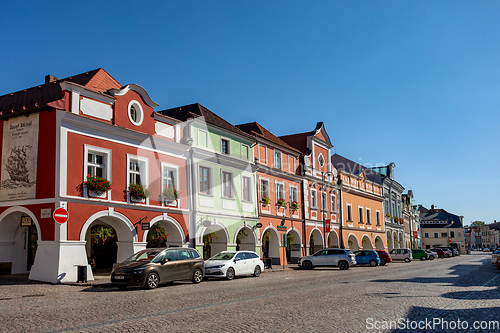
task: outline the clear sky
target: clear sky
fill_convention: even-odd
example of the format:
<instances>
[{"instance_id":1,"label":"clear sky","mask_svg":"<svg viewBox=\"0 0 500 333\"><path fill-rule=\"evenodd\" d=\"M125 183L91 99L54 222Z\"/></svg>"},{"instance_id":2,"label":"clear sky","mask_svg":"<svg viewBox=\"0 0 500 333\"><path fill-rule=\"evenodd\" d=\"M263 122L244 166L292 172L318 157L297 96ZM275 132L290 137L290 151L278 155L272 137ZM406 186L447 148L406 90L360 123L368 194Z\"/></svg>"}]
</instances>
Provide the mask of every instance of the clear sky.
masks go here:
<instances>
[{"instance_id":1,"label":"clear sky","mask_svg":"<svg viewBox=\"0 0 500 333\"><path fill-rule=\"evenodd\" d=\"M277 136L314 130L317 121L323 121L338 153L367 166L396 162L395 179L415 194L415 204L434 205L464 217L465 225L475 220L500 221L498 189L500 185L500 177L496 170L499 165L500 83L500 2L496 1L247 1L215 1L1 1L0 6L1 25L0 34L0 95L41 84L48 73L61 78L102 67L123 84L136 83L144 87L159 106L157 110L198 102L234 124L257 121Z\"/></svg>"}]
</instances>

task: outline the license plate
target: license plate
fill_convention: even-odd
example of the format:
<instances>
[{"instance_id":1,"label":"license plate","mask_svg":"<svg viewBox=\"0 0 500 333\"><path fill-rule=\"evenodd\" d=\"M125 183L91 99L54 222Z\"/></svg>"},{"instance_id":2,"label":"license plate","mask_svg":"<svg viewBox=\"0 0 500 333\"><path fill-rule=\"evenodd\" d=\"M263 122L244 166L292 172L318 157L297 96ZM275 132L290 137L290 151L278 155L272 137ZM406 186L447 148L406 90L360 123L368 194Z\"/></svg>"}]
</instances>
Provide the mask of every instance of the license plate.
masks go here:
<instances>
[{"instance_id":1,"label":"license plate","mask_svg":"<svg viewBox=\"0 0 500 333\"><path fill-rule=\"evenodd\" d=\"M115 276L116 281L117 280L124 279L126 278L123 276Z\"/></svg>"}]
</instances>

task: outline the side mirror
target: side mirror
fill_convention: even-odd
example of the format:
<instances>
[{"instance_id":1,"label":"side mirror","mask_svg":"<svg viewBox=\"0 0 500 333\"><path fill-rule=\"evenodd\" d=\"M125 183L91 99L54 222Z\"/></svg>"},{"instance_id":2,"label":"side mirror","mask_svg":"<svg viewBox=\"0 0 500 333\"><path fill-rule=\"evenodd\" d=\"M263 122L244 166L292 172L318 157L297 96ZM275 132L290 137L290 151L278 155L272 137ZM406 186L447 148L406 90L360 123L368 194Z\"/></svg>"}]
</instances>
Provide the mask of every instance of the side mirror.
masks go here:
<instances>
[{"instance_id":1,"label":"side mirror","mask_svg":"<svg viewBox=\"0 0 500 333\"><path fill-rule=\"evenodd\" d=\"M242 260L239 258L235 258L234 260L235 264L236 262Z\"/></svg>"},{"instance_id":2,"label":"side mirror","mask_svg":"<svg viewBox=\"0 0 500 333\"><path fill-rule=\"evenodd\" d=\"M168 259L167 258L163 258L161 261L162 266L163 265L167 262L168 262Z\"/></svg>"}]
</instances>

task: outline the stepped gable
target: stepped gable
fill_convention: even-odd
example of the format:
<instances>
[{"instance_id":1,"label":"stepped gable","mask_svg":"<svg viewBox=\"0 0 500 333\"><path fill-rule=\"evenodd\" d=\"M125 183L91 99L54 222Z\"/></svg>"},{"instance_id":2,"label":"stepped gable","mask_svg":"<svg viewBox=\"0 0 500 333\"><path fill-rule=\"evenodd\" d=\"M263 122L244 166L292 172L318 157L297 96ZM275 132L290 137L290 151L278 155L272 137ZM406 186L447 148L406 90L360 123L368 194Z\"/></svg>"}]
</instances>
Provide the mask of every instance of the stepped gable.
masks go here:
<instances>
[{"instance_id":1,"label":"stepped gable","mask_svg":"<svg viewBox=\"0 0 500 333\"><path fill-rule=\"evenodd\" d=\"M77 84L100 93L105 93L108 89L121 88L121 84L117 81L102 68L99 68L94 70L69 77L62 79L58 79L48 75L46 79L47 82L41 85L16 92L0 96L0 116L7 117L31 112L43 107L46 107L49 103L60 100L64 97L60 84L62 82L69 82Z\"/></svg>"},{"instance_id":2,"label":"stepped gable","mask_svg":"<svg viewBox=\"0 0 500 333\"><path fill-rule=\"evenodd\" d=\"M300 150L297 149L289 145L284 141L274 135L257 122L252 122L235 126L245 132L265 139L278 145L288 149L296 152L300 154Z\"/></svg>"}]
</instances>

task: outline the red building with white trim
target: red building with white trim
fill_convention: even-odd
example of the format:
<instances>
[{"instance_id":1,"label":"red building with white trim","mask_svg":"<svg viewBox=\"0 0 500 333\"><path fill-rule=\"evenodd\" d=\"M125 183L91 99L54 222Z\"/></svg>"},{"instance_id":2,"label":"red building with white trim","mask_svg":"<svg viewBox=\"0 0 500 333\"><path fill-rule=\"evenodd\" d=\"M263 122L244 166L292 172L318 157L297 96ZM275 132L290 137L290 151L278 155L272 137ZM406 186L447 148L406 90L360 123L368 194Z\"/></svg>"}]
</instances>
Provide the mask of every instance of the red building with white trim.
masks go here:
<instances>
[{"instance_id":1,"label":"red building with white trim","mask_svg":"<svg viewBox=\"0 0 500 333\"><path fill-rule=\"evenodd\" d=\"M189 147L182 143L182 125L179 121L153 112L156 105L144 89L137 84L122 85L101 68L61 80L48 75L44 84L0 97L0 126L2 145L0 200L0 269L14 274L30 272L30 279L52 282L77 281L77 265L87 265L89 256L99 265L109 269L112 263L122 261L135 252L146 247L149 242L162 241L169 246L187 246L189 225L188 176L187 160ZM109 180L112 187L101 192L92 191L85 184L88 174ZM55 223L52 214L57 207L65 207L69 213L69 221L62 224ZM135 198L131 184L139 185L151 193L145 198ZM157 233L155 237L167 236L160 239L148 237L148 227L161 226L164 233ZM173 198L166 188L175 189L177 196ZM88 278L92 279L92 271L88 269Z\"/></svg>"}]
</instances>

